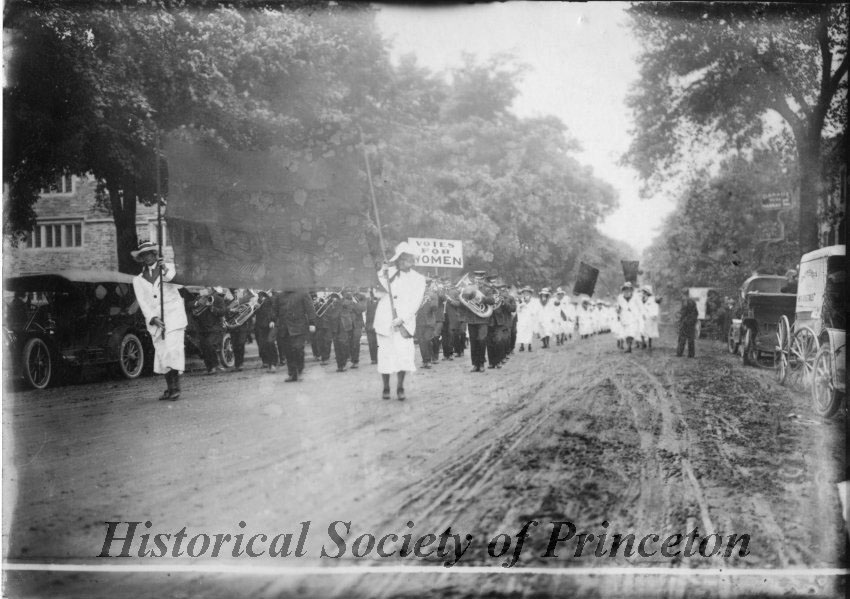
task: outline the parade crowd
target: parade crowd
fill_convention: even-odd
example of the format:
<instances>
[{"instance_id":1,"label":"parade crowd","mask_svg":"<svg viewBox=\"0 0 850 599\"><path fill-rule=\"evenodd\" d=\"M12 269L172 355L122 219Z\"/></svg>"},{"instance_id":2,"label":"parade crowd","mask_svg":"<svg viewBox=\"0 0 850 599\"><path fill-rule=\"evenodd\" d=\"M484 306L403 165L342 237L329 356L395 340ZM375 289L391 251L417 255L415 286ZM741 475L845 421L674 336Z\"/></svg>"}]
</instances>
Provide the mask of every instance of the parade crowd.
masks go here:
<instances>
[{"instance_id":1,"label":"parade crowd","mask_svg":"<svg viewBox=\"0 0 850 599\"><path fill-rule=\"evenodd\" d=\"M417 369L416 350L418 346L419 368L430 369L440 362L463 358L468 350L473 373L503 368L515 352L541 351L603 333L613 333L617 347L627 354L638 348L652 350L653 341L659 337L659 305L649 284L637 288L630 282L624 283L615 302L596 300L587 295L568 295L563 288L510 287L502 277L477 270L453 284L448 278L426 277L411 268L415 260L412 248L404 241L378 275L379 287L347 287L334 291L224 289L220 287L199 288L195 293L165 283L164 317L158 299L160 271L164 272L164 282L173 279L175 267L158 258L154 244L143 242L133 256L146 265L134 284L156 351L154 371L165 374L168 388L161 399L176 399L180 396L179 373L186 369L183 350L186 334L203 359L207 374L221 372L217 349L223 330L230 333L236 371L243 370L245 344L252 338L257 343L262 367L270 373L285 365L288 375L285 382L298 382L304 370L305 348L309 343L314 358L324 367L330 363L332 352L337 373L360 367L361 339L365 330L370 361L384 377L384 398L390 398L389 375L398 374L397 399L404 399L404 374ZM684 296L680 313L678 355L688 346L688 356L694 356L694 328L697 312L693 301Z\"/></svg>"}]
</instances>

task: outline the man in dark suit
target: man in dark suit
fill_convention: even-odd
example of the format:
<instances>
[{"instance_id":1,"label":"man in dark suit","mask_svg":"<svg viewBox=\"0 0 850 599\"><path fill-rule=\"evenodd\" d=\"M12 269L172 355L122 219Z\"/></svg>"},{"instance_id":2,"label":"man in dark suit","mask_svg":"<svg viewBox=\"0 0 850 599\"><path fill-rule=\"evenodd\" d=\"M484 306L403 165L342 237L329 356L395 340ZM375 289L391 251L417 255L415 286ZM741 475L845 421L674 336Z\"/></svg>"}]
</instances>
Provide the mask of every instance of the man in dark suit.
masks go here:
<instances>
[{"instance_id":1,"label":"man in dark suit","mask_svg":"<svg viewBox=\"0 0 850 599\"><path fill-rule=\"evenodd\" d=\"M341 322L347 339L348 359L350 360L352 370L359 367L360 343L363 327L363 314L366 308L366 303L365 296L355 292L353 288L347 287L343 290L342 297L342 307Z\"/></svg>"},{"instance_id":2,"label":"man in dark suit","mask_svg":"<svg viewBox=\"0 0 850 599\"><path fill-rule=\"evenodd\" d=\"M274 327L269 327L274 318L275 302L271 299L272 295L270 291L263 290L258 293L258 301L261 305L255 314L254 329L254 336L257 342L260 357L264 368L268 368L270 372L275 372L279 361L278 348L277 350Z\"/></svg>"},{"instance_id":3,"label":"man in dark suit","mask_svg":"<svg viewBox=\"0 0 850 599\"><path fill-rule=\"evenodd\" d=\"M295 382L303 372L304 366L304 349L308 333L316 331L316 315L311 297L307 292L296 290L286 290L276 298L275 313L273 324L277 331L278 347L284 351L289 375L285 382Z\"/></svg>"},{"instance_id":4,"label":"man in dark suit","mask_svg":"<svg viewBox=\"0 0 850 599\"><path fill-rule=\"evenodd\" d=\"M375 314L379 301L375 294L373 289L369 289L369 297L366 303L365 318L365 328L369 350L370 358L372 364L377 364L378 350L377 336L374 327Z\"/></svg>"},{"instance_id":5,"label":"man in dark suit","mask_svg":"<svg viewBox=\"0 0 850 599\"><path fill-rule=\"evenodd\" d=\"M486 345L488 333L488 326L490 319L490 315L484 316L476 313L464 306L465 319L468 327L471 359L473 367L472 372L484 372L484 364L486 360ZM485 284L486 271L474 271L473 284L461 291L463 298L469 301L479 301L482 307L494 305L495 301L490 288Z\"/></svg>"}]
</instances>

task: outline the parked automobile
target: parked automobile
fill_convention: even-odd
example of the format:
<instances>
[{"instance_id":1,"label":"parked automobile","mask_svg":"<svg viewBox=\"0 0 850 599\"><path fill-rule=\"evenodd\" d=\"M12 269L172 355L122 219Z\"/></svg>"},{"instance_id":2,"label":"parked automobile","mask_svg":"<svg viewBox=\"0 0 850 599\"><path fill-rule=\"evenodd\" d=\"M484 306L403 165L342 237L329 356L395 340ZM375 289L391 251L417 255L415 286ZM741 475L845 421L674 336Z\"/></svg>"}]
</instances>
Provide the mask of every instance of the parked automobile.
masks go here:
<instances>
[{"instance_id":1,"label":"parked automobile","mask_svg":"<svg viewBox=\"0 0 850 599\"><path fill-rule=\"evenodd\" d=\"M815 412L828 418L838 412L845 394L846 366L845 339L847 303L845 245L825 247L806 254L800 260L795 310L791 317L782 316L778 321L777 344L779 349L777 363L777 378L782 384L788 379L798 381L805 387L810 385Z\"/></svg>"},{"instance_id":2,"label":"parked automobile","mask_svg":"<svg viewBox=\"0 0 850 599\"><path fill-rule=\"evenodd\" d=\"M776 275L755 275L745 280L740 289L741 310L738 318L733 318L727 338L729 351L740 355L744 364L758 366L762 358L770 358L770 364L765 364L772 367L777 350L777 324L781 316L793 316L796 298L794 294L780 292L787 282L784 277Z\"/></svg>"},{"instance_id":3,"label":"parked automobile","mask_svg":"<svg viewBox=\"0 0 850 599\"><path fill-rule=\"evenodd\" d=\"M65 379L65 375L84 366L109 365L119 374L130 379L140 376L146 366L152 366L153 349L132 285L132 276L116 272L67 270L53 273L19 276L4 279L4 291L9 294L5 312L4 369L10 376L23 378L29 386L40 390Z\"/></svg>"}]
</instances>

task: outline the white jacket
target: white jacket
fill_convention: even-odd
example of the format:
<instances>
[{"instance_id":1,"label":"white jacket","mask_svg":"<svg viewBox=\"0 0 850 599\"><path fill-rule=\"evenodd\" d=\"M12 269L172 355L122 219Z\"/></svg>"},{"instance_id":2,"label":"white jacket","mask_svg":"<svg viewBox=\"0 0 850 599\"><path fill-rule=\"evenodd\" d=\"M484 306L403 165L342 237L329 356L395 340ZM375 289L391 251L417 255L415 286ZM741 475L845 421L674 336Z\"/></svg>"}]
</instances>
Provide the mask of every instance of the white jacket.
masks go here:
<instances>
[{"instance_id":1,"label":"white jacket","mask_svg":"<svg viewBox=\"0 0 850 599\"><path fill-rule=\"evenodd\" d=\"M634 295L628 301L621 293L617 299L619 314L619 319L622 329L622 333L623 337L631 337L635 338L640 336L642 316L643 312L642 300Z\"/></svg>"},{"instance_id":2,"label":"white jacket","mask_svg":"<svg viewBox=\"0 0 850 599\"><path fill-rule=\"evenodd\" d=\"M187 319L184 301L178 291L179 285L167 283L173 279L176 274L176 267L172 264L166 262L165 267L166 271L163 280L164 315L161 313L160 292L160 281L158 276L151 284L141 273L133 278L133 286L135 295L144 316L148 331L153 338L161 333L159 327L151 324L151 318L162 316L167 332L187 328Z\"/></svg>"},{"instance_id":3,"label":"white jacket","mask_svg":"<svg viewBox=\"0 0 850 599\"><path fill-rule=\"evenodd\" d=\"M426 287L426 280L424 276L413 270L406 272L400 272L394 267L389 267L389 274L394 306L396 311L397 317L402 319L404 327L411 336L415 334L416 320L416 314L422 302ZM374 327L377 334L391 336L393 332L392 321L392 310L388 294L381 297L376 309ZM385 290L389 287L382 271L378 271L378 280Z\"/></svg>"}]
</instances>

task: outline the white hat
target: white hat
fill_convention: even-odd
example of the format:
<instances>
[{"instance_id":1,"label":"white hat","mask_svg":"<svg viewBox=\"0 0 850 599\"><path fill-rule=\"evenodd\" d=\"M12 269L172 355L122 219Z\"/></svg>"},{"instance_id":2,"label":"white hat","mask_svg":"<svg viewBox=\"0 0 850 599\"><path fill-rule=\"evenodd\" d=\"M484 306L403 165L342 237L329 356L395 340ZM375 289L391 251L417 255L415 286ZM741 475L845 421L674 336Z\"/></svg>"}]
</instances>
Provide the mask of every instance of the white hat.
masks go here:
<instances>
[{"instance_id":1,"label":"white hat","mask_svg":"<svg viewBox=\"0 0 850 599\"><path fill-rule=\"evenodd\" d=\"M544 288L540 290L539 295L551 295L551 291L549 287L544 287Z\"/></svg>"},{"instance_id":2,"label":"white hat","mask_svg":"<svg viewBox=\"0 0 850 599\"><path fill-rule=\"evenodd\" d=\"M397 245L395 249L395 253L389 262L394 262L398 260L403 254L407 254L415 256L417 252L416 251L411 244L406 241L403 241Z\"/></svg>"},{"instance_id":3,"label":"white hat","mask_svg":"<svg viewBox=\"0 0 850 599\"><path fill-rule=\"evenodd\" d=\"M648 295L652 295L652 289L651 285L645 284L647 285L643 285L640 289L640 291L647 294Z\"/></svg>"},{"instance_id":4,"label":"white hat","mask_svg":"<svg viewBox=\"0 0 850 599\"><path fill-rule=\"evenodd\" d=\"M130 252L131 256L138 262L142 262L141 255L148 253L153 253L158 254L158 245L150 241L143 241L139 243L139 244L137 249Z\"/></svg>"}]
</instances>

